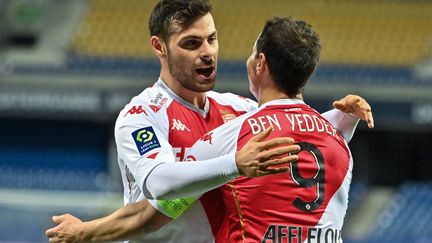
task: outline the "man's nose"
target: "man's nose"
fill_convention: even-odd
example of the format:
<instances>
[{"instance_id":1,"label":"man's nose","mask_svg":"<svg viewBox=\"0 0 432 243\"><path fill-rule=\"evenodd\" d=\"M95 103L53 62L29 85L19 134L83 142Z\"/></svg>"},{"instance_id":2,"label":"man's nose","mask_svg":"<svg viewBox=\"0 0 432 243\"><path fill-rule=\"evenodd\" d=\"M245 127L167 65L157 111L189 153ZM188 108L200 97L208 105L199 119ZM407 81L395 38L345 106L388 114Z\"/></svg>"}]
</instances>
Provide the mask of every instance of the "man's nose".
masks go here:
<instances>
[{"instance_id":1,"label":"man's nose","mask_svg":"<svg viewBox=\"0 0 432 243\"><path fill-rule=\"evenodd\" d=\"M201 57L201 61L202 60L204 64L208 65L213 64L214 60L214 59L213 57L208 55L205 55Z\"/></svg>"},{"instance_id":2,"label":"man's nose","mask_svg":"<svg viewBox=\"0 0 432 243\"><path fill-rule=\"evenodd\" d=\"M206 42L204 42L202 48L201 56L200 57L203 62L207 65L211 64L216 60L214 60L216 49L214 46L210 45L210 43Z\"/></svg>"}]
</instances>

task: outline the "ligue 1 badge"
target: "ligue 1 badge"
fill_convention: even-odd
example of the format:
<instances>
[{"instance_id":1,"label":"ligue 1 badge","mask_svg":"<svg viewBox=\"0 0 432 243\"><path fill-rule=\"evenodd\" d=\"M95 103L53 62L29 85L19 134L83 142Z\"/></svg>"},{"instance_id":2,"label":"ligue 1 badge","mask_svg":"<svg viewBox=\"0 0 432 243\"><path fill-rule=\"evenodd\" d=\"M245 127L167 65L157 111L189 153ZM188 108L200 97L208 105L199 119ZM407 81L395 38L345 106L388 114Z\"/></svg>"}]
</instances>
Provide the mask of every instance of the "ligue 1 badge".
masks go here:
<instances>
[{"instance_id":1,"label":"ligue 1 badge","mask_svg":"<svg viewBox=\"0 0 432 243\"><path fill-rule=\"evenodd\" d=\"M131 134L135 143L140 154L141 155L143 155L149 151L153 150L153 149L161 147L161 146L156 135L156 134L151 126L139 129L135 131Z\"/></svg>"}]
</instances>

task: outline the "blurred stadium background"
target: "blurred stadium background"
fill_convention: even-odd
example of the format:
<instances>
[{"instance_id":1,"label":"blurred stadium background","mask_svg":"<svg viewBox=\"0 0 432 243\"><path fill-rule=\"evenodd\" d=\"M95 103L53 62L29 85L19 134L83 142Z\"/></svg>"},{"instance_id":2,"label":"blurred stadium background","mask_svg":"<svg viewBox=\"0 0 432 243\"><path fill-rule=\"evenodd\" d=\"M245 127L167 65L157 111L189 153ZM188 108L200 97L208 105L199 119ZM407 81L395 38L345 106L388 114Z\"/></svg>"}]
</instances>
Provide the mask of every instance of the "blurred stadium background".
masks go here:
<instances>
[{"instance_id":1,"label":"blurred stadium background","mask_svg":"<svg viewBox=\"0 0 432 243\"><path fill-rule=\"evenodd\" d=\"M51 226L50 215L68 212L87 219L107 214L122 204L120 180L113 137L113 126L117 113L129 99L154 82L158 78L159 64L150 51L147 18L156 0L0 0L0 242L47 242L43 231ZM248 96L248 85L244 63L265 20L273 16L293 16L310 22L321 36L323 47L321 62L305 92L306 100L320 111L330 110L332 101L349 93L361 94L371 102L377 127L372 131L361 123L350 145L355 161L354 176L344 234L346 243L404 243L408 242L421 243L432 242L432 158L432 1L408 0L302 0L213 0L215 18L220 40L220 58L217 91L228 91Z\"/></svg>"}]
</instances>

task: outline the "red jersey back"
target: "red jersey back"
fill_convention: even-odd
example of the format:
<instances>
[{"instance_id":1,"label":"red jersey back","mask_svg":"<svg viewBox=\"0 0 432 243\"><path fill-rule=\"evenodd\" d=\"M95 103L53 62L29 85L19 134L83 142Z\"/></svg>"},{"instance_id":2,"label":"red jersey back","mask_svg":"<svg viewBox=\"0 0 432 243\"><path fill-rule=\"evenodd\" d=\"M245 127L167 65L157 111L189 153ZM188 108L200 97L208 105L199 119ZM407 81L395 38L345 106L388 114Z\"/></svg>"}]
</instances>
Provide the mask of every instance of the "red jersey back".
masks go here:
<instances>
[{"instance_id":1,"label":"red jersey back","mask_svg":"<svg viewBox=\"0 0 432 243\"><path fill-rule=\"evenodd\" d=\"M240 177L220 188L227 212L227 216L220 232L229 232L216 237L216 242L249 242L278 243L287 242L291 243L310 242L342 242L341 235L341 230L348 202L348 194L352 173L352 161L350 152L343 138L329 122L313 109L306 105L302 101L286 100L277 100L268 103L261 107L258 111L244 115L231 122L224 125L206 135L212 137L213 149L209 149L204 146L192 146L212 155L232 153L240 150L249 139L269 126L273 126L274 130L269 138L286 136L294 138L301 148L298 161L290 164L290 171L286 173L256 178ZM201 159L197 150L196 155Z\"/></svg>"}]
</instances>

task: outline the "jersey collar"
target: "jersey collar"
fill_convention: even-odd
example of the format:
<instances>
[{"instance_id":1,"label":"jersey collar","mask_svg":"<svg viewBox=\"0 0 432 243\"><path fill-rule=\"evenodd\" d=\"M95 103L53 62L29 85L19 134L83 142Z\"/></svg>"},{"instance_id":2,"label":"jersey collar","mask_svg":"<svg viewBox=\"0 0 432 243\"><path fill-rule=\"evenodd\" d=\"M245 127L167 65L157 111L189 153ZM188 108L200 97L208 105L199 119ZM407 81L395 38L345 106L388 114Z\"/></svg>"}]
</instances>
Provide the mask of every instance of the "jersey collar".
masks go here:
<instances>
[{"instance_id":1,"label":"jersey collar","mask_svg":"<svg viewBox=\"0 0 432 243\"><path fill-rule=\"evenodd\" d=\"M156 83L157 87L158 86L162 89L171 97L177 101L184 106L200 114L204 117L206 117L209 111L210 107L210 103L206 95L206 98L204 108L205 109L201 109L194 107L196 106L191 105L191 103L185 100L173 92L160 77Z\"/></svg>"},{"instance_id":2,"label":"jersey collar","mask_svg":"<svg viewBox=\"0 0 432 243\"><path fill-rule=\"evenodd\" d=\"M260 106L260 109L271 105L288 105L301 104L305 105L305 102L303 100L297 99L275 99L277 100L272 100L265 103Z\"/></svg>"}]
</instances>

